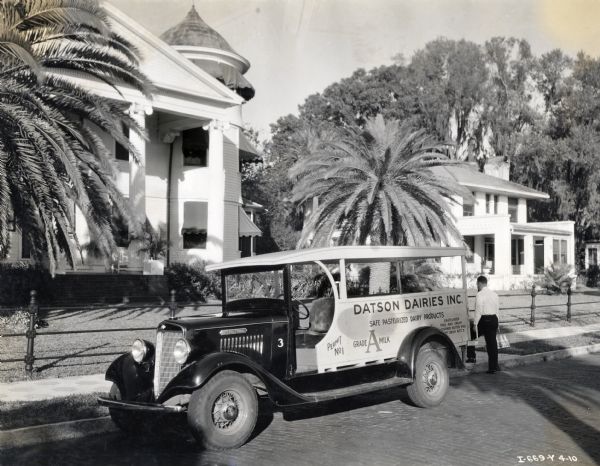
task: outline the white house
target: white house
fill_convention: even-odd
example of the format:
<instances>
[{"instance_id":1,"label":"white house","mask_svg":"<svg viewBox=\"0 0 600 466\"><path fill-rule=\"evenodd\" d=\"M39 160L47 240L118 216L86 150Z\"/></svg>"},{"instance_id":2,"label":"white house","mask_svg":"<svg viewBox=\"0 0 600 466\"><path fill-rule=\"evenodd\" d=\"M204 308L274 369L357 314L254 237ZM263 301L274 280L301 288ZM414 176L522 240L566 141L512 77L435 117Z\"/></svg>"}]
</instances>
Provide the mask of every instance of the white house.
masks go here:
<instances>
[{"instance_id":1,"label":"white house","mask_svg":"<svg viewBox=\"0 0 600 466\"><path fill-rule=\"evenodd\" d=\"M547 194L510 181L508 164L493 162L486 165L486 173L481 173L473 166L436 168L440 176L451 176L462 186L471 191L474 201L458 197L450 209L456 220L456 225L473 254L467 261L467 273L486 273L490 279L490 286L497 289L519 288L531 283L534 276L542 273L552 262L575 265L574 221L540 222L529 222L527 216L527 201L550 199Z\"/></svg>"},{"instance_id":2,"label":"white house","mask_svg":"<svg viewBox=\"0 0 600 466\"><path fill-rule=\"evenodd\" d=\"M508 164L492 160L485 166L486 173L480 173L474 165L439 167L433 169L439 178L452 178L472 193L472 199L458 197L449 205L457 227L473 254L467 260L467 274L487 274L491 288L500 289L523 288L531 285L536 275L543 274L545 268L555 262L575 265L574 221L542 222L529 222L527 216L527 201L550 199L547 194L510 181ZM450 275L461 273L460 260L442 260L442 268ZM314 198L305 207L305 216L311 215L318 206L318 199Z\"/></svg>"},{"instance_id":3,"label":"white house","mask_svg":"<svg viewBox=\"0 0 600 466\"><path fill-rule=\"evenodd\" d=\"M257 206L251 203L245 207L241 195L240 159L256 157L255 151L242 134L242 105L254 96L254 90L243 75L251 64L232 49L222 37L202 20L193 6L182 22L168 30L159 38L109 4L104 4L115 32L131 42L142 53L141 69L155 86L151 101L125 85L119 88L123 96L102 82L74 73L69 75L75 82L103 96L128 102L131 115L147 130L149 139L145 141L132 132L130 138L140 153L140 163L135 163L127 151L108 136L103 134L104 143L113 149L119 172L117 182L119 188L128 199L141 222L147 217L153 226L166 228L171 245L168 254L168 262L189 262L199 259L212 263L251 254L253 238L262 234L245 211L256 212ZM124 230L119 253L112 265L87 256L76 264L76 271L104 271L110 266L137 272L142 272L143 258L137 254L141 244L129 241ZM30 250L16 230L12 238L8 261L28 260ZM86 244L90 239L83 216L77 211L76 232L81 244Z\"/></svg>"}]
</instances>

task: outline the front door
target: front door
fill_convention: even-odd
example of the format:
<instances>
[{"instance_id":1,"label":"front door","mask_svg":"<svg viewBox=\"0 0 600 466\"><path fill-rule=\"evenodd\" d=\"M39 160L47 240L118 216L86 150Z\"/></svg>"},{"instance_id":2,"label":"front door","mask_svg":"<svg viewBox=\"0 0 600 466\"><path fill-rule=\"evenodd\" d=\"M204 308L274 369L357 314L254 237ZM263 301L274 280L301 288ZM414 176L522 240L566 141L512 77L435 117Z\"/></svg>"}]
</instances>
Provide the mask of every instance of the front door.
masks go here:
<instances>
[{"instance_id":1,"label":"front door","mask_svg":"<svg viewBox=\"0 0 600 466\"><path fill-rule=\"evenodd\" d=\"M544 242L543 238L541 239L534 239L534 273L538 274L542 274L544 271Z\"/></svg>"}]
</instances>

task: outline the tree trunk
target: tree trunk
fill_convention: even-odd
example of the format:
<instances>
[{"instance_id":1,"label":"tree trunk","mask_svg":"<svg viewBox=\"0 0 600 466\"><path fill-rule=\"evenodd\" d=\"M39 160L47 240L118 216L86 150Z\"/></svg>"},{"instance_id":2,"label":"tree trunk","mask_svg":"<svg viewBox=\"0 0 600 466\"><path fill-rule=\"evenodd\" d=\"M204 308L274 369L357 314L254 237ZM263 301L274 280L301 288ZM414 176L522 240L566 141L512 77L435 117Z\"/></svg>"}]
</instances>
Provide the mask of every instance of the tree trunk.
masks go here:
<instances>
[{"instance_id":1,"label":"tree trunk","mask_svg":"<svg viewBox=\"0 0 600 466\"><path fill-rule=\"evenodd\" d=\"M370 268L369 283L369 294L389 294L390 290L391 266L391 262L377 262L368 264Z\"/></svg>"}]
</instances>

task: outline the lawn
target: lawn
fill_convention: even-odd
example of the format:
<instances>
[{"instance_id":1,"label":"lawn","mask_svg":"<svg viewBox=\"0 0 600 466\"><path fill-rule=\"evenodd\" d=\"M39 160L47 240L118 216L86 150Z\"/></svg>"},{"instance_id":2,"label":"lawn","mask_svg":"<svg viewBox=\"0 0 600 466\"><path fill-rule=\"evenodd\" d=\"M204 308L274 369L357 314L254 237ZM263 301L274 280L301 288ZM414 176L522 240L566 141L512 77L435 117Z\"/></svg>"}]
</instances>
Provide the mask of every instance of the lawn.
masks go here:
<instances>
[{"instance_id":1,"label":"lawn","mask_svg":"<svg viewBox=\"0 0 600 466\"><path fill-rule=\"evenodd\" d=\"M38 336L35 340L35 366L34 378L62 377L103 373L117 355L128 351L135 337L155 341L155 327L170 314L168 308L149 306L114 306L97 308L41 310L40 317L46 320L50 326L38 331ZM536 327L530 327L530 316L531 296L522 292L500 294L500 329L507 333L561 326L578 326L600 323L600 291L590 290L573 294L572 323L566 322L566 295L551 296L539 294L536 298ZM11 337L6 333L14 333L14 329L4 329L0 328L0 364L0 383L26 379L23 360L26 349L26 340L25 336ZM546 350L542 348L566 345L580 346L596 340L589 336L576 336L560 342L536 343L533 351ZM201 307L181 309L177 315L193 315L220 312L220 307ZM474 306L474 298L470 297L470 308ZM50 332L71 332L67 334L50 334ZM532 352L530 343L527 351Z\"/></svg>"},{"instance_id":2,"label":"lawn","mask_svg":"<svg viewBox=\"0 0 600 466\"><path fill-rule=\"evenodd\" d=\"M141 338L154 342L155 338L155 329L161 321L169 317L170 312L167 308L136 306L116 306L100 308L40 310L40 317L48 322L48 328L39 329L34 345L35 365L34 378L62 377L103 373L111 362L120 354L129 350L134 339ZM27 342L25 336L9 336L16 330L0 328L0 383L26 379L24 364ZM177 316L185 316L219 312L221 307L185 307L178 312ZM70 332L57 334L51 332Z\"/></svg>"},{"instance_id":3,"label":"lawn","mask_svg":"<svg viewBox=\"0 0 600 466\"><path fill-rule=\"evenodd\" d=\"M86 395L76 395L46 400L28 402L24 401L16 402L0 402L0 412L2 412L0 419L0 430L7 430L37 425L41 423L51 423L106 416L108 415L108 409L99 405L97 399L98 394L88 394Z\"/></svg>"}]
</instances>

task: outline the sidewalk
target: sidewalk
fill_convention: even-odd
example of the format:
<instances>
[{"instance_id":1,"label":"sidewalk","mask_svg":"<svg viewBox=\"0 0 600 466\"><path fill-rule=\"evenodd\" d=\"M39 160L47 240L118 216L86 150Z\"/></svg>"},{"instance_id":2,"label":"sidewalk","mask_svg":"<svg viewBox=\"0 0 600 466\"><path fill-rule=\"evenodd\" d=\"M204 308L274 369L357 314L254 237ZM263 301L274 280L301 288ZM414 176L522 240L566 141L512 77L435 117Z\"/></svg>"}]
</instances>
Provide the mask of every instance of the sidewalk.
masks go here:
<instances>
[{"instance_id":1,"label":"sidewalk","mask_svg":"<svg viewBox=\"0 0 600 466\"><path fill-rule=\"evenodd\" d=\"M104 374L56 378L40 379L8 383L0 383L0 402L33 401L79 394L87 394L97 392L108 392L112 383L104 380ZM534 340L550 340L554 338L564 337L594 332L600 332L600 323L590 325L529 330L512 333L505 333L511 344ZM584 353L600 351L600 345L593 345L585 347L566 348L550 352L525 355L509 354L499 354L500 365L507 368L538 361L562 358ZM487 357L485 350L477 351L477 364L468 364L466 373L487 371ZM481 338L478 348L483 347L483 338Z\"/></svg>"}]
</instances>

